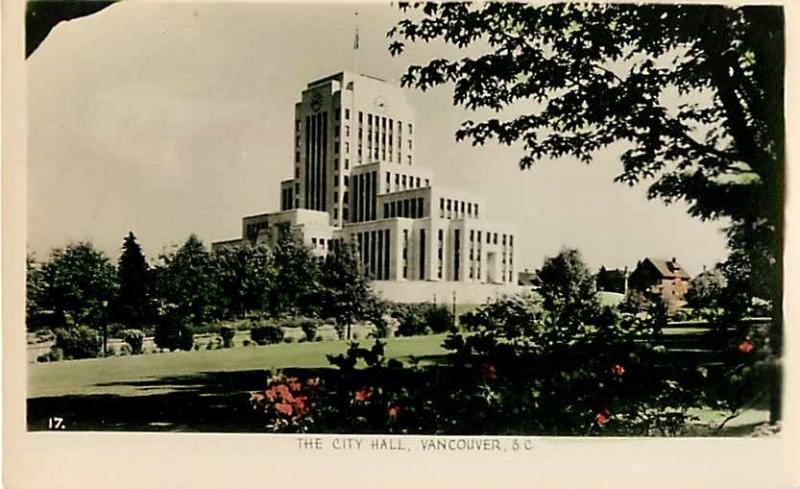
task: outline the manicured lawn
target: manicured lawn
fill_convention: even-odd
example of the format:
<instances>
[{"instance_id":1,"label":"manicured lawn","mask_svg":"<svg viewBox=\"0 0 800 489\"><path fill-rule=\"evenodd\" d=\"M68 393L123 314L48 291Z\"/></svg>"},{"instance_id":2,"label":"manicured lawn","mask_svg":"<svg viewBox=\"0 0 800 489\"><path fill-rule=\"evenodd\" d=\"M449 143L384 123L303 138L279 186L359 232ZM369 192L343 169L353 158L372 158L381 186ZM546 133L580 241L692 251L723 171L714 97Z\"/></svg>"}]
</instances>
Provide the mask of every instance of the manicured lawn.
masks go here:
<instances>
[{"instance_id":1,"label":"manicured lawn","mask_svg":"<svg viewBox=\"0 0 800 489\"><path fill-rule=\"evenodd\" d=\"M233 372L295 367L300 368L318 368L330 366L325 355L345 352L347 341L325 341L323 342L299 343L243 347L218 350L204 350L82 360L35 364L29 366L28 398L49 397L68 395L107 394L125 396L149 395L176 390L175 386L158 382L163 379L213 372ZM392 358L424 357L444 354L445 350L440 346L446 335L425 336L388 339L385 354ZM361 344L371 344L371 340L360 340Z\"/></svg>"}]
</instances>

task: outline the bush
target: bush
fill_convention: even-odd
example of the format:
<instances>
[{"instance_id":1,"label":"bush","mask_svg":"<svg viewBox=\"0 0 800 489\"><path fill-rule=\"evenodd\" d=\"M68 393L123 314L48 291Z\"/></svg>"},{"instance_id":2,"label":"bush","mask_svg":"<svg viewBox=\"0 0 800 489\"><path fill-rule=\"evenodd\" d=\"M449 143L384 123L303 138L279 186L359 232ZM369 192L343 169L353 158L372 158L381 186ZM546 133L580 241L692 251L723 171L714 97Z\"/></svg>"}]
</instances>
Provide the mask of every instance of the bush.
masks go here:
<instances>
[{"instance_id":1,"label":"bush","mask_svg":"<svg viewBox=\"0 0 800 489\"><path fill-rule=\"evenodd\" d=\"M305 334L307 341L314 341L317 334L318 322L311 320L305 320L301 322L301 328Z\"/></svg>"},{"instance_id":2,"label":"bush","mask_svg":"<svg viewBox=\"0 0 800 489\"><path fill-rule=\"evenodd\" d=\"M230 348L233 344L233 340L235 336L235 329L229 326L222 326L220 329L220 335L222 339L223 347L226 348Z\"/></svg>"},{"instance_id":3,"label":"bush","mask_svg":"<svg viewBox=\"0 0 800 489\"><path fill-rule=\"evenodd\" d=\"M282 329L275 325L268 324L251 328L251 340L260 345L275 344L280 343L283 339L284 334Z\"/></svg>"},{"instance_id":4,"label":"bush","mask_svg":"<svg viewBox=\"0 0 800 489\"><path fill-rule=\"evenodd\" d=\"M328 356L329 362L341 370L323 377L310 413L277 428L282 431L370 433L414 433L506 435L677 435L688 420L686 409L703 401L702 396L690 395L685 386L697 380L693 370L671 365L662 348L651 341L660 336L665 316L658 308L639 314L604 315L600 310L584 324L583 320L560 323L562 310L550 311L534 298L513 297L497 301L475 311L471 333L451 333L443 346L452 352L439 360L436 365L405 368L400 361L384 358L384 343L378 340L369 348L352 341L345 354ZM729 349L739 357L752 356L760 340L751 335ZM598 328L601 321L611 323Z\"/></svg>"},{"instance_id":5,"label":"bush","mask_svg":"<svg viewBox=\"0 0 800 489\"><path fill-rule=\"evenodd\" d=\"M283 341L286 343L294 343L295 341L295 337L291 336L286 336Z\"/></svg>"},{"instance_id":6,"label":"bush","mask_svg":"<svg viewBox=\"0 0 800 489\"><path fill-rule=\"evenodd\" d=\"M427 334L431 331L426 323L425 313L427 308L419 304L409 304L405 305L398 305L392 316L399 320L399 324L397 332L397 336L411 336Z\"/></svg>"},{"instance_id":7,"label":"bush","mask_svg":"<svg viewBox=\"0 0 800 489\"><path fill-rule=\"evenodd\" d=\"M189 325L189 319L181 316L173 311L160 317L155 331L154 340L156 344L159 348L165 348L171 351L178 349L182 349L188 351L192 349L194 332Z\"/></svg>"},{"instance_id":8,"label":"bush","mask_svg":"<svg viewBox=\"0 0 800 489\"><path fill-rule=\"evenodd\" d=\"M55 330L55 346L63 351L64 358L69 359L75 359L94 358L99 355L101 347L101 341L99 336L96 331L86 326L79 326L74 328L60 328Z\"/></svg>"},{"instance_id":9,"label":"bush","mask_svg":"<svg viewBox=\"0 0 800 489\"><path fill-rule=\"evenodd\" d=\"M194 338L193 340L194 333L190 327L186 326L181 330L178 344L178 348L185 351L191 351L194 345Z\"/></svg>"},{"instance_id":10,"label":"bush","mask_svg":"<svg viewBox=\"0 0 800 489\"><path fill-rule=\"evenodd\" d=\"M453 316L450 310L445 305L429 305L424 312L424 319L430 329L434 333L442 333L452 329L454 325Z\"/></svg>"},{"instance_id":11,"label":"bush","mask_svg":"<svg viewBox=\"0 0 800 489\"><path fill-rule=\"evenodd\" d=\"M141 354L143 351L144 334L141 330L135 329L127 329L121 331L119 335L127 345L129 345L131 350L131 354Z\"/></svg>"},{"instance_id":12,"label":"bush","mask_svg":"<svg viewBox=\"0 0 800 489\"><path fill-rule=\"evenodd\" d=\"M247 347L251 345L251 340L244 339L242 344L243 344L244 347Z\"/></svg>"}]
</instances>

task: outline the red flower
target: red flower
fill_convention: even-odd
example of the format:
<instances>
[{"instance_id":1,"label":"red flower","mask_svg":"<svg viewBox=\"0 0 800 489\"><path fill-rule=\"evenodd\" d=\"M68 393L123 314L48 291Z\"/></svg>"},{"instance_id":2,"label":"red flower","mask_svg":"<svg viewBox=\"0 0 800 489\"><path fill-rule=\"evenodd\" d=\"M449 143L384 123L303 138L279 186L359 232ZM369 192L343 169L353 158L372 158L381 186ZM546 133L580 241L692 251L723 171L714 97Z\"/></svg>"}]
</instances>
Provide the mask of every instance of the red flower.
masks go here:
<instances>
[{"instance_id":1,"label":"red flower","mask_svg":"<svg viewBox=\"0 0 800 489\"><path fill-rule=\"evenodd\" d=\"M396 405L392 405L388 410L388 415L390 420L396 420L400 412L400 406Z\"/></svg>"},{"instance_id":2,"label":"red flower","mask_svg":"<svg viewBox=\"0 0 800 489\"><path fill-rule=\"evenodd\" d=\"M597 425L601 427L605 425L608 421L608 419L607 415L602 412L598 412L596 415L596 421Z\"/></svg>"},{"instance_id":3,"label":"red flower","mask_svg":"<svg viewBox=\"0 0 800 489\"><path fill-rule=\"evenodd\" d=\"M497 370L494 364L484 364L482 370L483 375L485 379L492 380L496 379L497 375Z\"/></svg>"},{"instance_id":4,"label":"red flower","mask_svg":"<svg viewBox=\"0 0 800 489\"><path fill-rule=\"evenodd\" d=\"M361 402L366 401L370 396L371 398L372 393L371 389L365 388L359 390L355 392L355 400Z\"/></svg>"},{"instance_id":5,"label":"red flower","mask_svg":"<svg viewBox=\"0 0 800 489\"><path fill-rule=\"evenodd\" d=\"M746 340L741 343L740 343L738 347L739 351L745 354L749 353L754 347L754 346L750 341Z\"/></svg>"},{"instance_id":6,"label":"red flower","mask_svg":"<svg viewBox=\"0 0 800 489\"><path fill-rule=\"evenodd\" d=\"M613 374L619 377L623 375L625 371L624 365L616 364L611 369Z\"/></svg>"},{"instance_id":7,"label":"red flower","mask_svg":"<svg viewBox=\"0 0 800 489\"><path fill-rule=\"evenodd\" d=\"M279 412L284 414L288 416L292 416L293 410L292 405L287 403L279 403L275 404L275 409Z\"/></svg>"},{"instance_id":8,"label":"red flower","mask_svg":"<svg viewBox=\"0 0 800 489\"><path fill-rule=\"evenodd\" d=\"M295 396L294 401L294 406L296 414L299 416L303 415L307 413L309 409L307 403L308 396L302 395L300 396Z\"/></svg>"}]
</instances>

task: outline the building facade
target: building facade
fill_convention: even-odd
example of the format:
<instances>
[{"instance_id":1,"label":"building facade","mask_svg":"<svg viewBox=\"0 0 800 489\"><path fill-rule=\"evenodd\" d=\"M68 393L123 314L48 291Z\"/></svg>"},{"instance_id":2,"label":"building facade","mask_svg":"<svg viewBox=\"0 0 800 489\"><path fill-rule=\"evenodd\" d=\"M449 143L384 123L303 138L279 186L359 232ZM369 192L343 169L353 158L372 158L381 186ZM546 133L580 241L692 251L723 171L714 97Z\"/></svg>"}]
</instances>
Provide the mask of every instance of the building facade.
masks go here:
<instances>
[{"instance_id":1,"label":"building facade","mask_svg":"<svg viewBox=\"0 0 800 489\"><path fill-rule=\"evenodd\" d=\"M415 158L415 125L414 112L401 88L372 77L343 72L308 83L295 107L293 177L280 183L280 211L244 217L242 223L242 239L214 243L215 248L265 240L275 245L281 232L293 232L319 256L323 256L345 240L355 245L365 271L372 280L402 282L429 281L516 285L518 239L515 227L487 221L484 197L436 185L433 173L419 165Z\"/></svg>"}]
</instances>

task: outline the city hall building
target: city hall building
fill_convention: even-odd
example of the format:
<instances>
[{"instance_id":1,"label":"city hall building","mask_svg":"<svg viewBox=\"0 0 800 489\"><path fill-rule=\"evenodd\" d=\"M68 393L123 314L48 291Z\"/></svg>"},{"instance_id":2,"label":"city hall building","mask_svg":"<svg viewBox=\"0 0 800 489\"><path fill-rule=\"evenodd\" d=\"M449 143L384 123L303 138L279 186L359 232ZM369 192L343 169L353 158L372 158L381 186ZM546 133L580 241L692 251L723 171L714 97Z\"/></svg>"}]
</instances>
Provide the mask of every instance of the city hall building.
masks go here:
<instances>
[{"instance_id":1,"label":"city hall building","mask_svg":"<svg viewBox=\"0 0 800 489\"><path fill-rule=\"evenodd\" d=\"M373 287L391 299L412 301L425 300L438 293L446 301L451 294L461 294L461 300L482 300L500 293L517 291L516 251L520 245L514 227L485 219L487 207L484 197L437 185L434 175L415 161L415 128L414 112L401 88L372 77L343 72L309 83L295 106L293 178L280 182L280 211L244 217L242 221L242 238L214 243L213 248L265 241L275 245L281 232L292 231L318 255L323 256L344 240L355 245L365 272L373 281Z\"/></svg>"}]
</instances>

